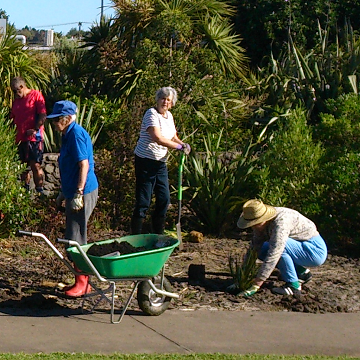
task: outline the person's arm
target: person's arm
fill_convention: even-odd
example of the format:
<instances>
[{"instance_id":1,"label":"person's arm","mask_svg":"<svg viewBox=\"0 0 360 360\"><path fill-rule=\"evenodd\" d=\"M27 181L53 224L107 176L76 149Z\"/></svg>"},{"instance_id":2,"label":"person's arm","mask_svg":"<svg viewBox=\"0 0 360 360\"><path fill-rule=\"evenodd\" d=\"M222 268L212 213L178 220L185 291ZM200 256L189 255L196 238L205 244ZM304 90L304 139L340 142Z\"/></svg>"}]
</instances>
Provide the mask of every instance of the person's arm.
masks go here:
<instances>
[{"instance_id":1,"label":"person's arm","mask_svg":"<svg viewBox=\"0 0 360 360\"><path fill-rule=\"evenodd\" d=\"M78 192L78 193L83 194L89 169L89 163L88 159L84 159L86 160L79 161L79 177L77 186Z\"/></svg>"},{"instance_id":2,"label":"person's arm","mask_svg":"<svg viewBox=\"0 0 360 360\"><path fill-rule=\"evenodd\" d=\"M177 149L177 148L179 144L183 144L180 140L176 134L171 140L166 138L162 136L161 131L159 127L151 126L147 128L147 130L152 140L158 144L166 147L172 149Z\"/></svg>"},{"instance_id":3,"label":"person's arm","mask_svg":"<svg viewBox=\"0 0 360 360\"><path fill-rule=\"evenodd\" d=\"M35 129L33 130L38 131L40 127L44 125L46 118L46 113L42 113L38 115L38 118L35 125Z\"/></svg>"},{"instance_id":4,"label":"person's arm","mask_svg":"<svg viewBox=\"0 0 360 360\"><path fill-rule=\"evenodd\" d=\"M44 125L46 118L46 111L45 100L41 92L37 92L35 96L36 96L35 104L36 114L37 114L35 122L34 127L33 129L29 129L28 132L28 136L35 135L35 134L40 128L40 127ZM29 132L33 131L30 134Z\"/></svg>"},{"instance_id":5,"label":"person's arm","mask_svg":"<svg viewBox=\"0 0 360 360\"><path fill-rule=\"evenodd\" d=\"M177 144L181 144L182 146L183 142L184 141L181 141L178 137L176 133L175 135L172 139L172 141L176 142Z\"/></svg>"},{"instance_id":6,"label":"person's arm","mask_svg":"<svg viewBox=\"0 0 360 360\"><path fill-rule=\"evenodd\" d=\"M291 224L288 219L282 217L278 218L270 224L270 231L269 248L266 257L261 265L257 275L257 279L265 281L269 277L276 266L285 248L286 242L290 234Z\"/></svg>"},{"instance_id":7,"label":"person's arm","mask_svg":"<svg viewBox=\"0 0 360 360\"><path fill-rule=\"evenodd\" d=\"M41 113L40 115L39 113L35 124L33 128L28 129L26 133L27 133L27 136L32 136L36 134L40 128L44 123L46 119L46 113Z\"/></svg>"}]
</instances>

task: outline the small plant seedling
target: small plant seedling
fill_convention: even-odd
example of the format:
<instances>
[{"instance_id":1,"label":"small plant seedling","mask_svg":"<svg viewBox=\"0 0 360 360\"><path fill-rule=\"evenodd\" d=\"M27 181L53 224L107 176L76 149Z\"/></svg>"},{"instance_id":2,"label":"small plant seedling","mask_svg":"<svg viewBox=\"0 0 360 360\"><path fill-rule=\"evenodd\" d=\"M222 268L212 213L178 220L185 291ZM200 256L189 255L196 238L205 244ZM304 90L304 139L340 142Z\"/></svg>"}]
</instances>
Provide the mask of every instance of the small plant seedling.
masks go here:
<instances>
[{"instance_id":1,"label":"small plant seedling","mask_svg":"<svg viewBox=\"0 0 360 360\"><path fill-rule=\"evenodd\" d=\"M230 272L236 286L236 290L240 292L245 290L251 287L253 279L255 278L258 270L258 265L256 264L257 256L257 251L250 248L247 252L243 257L242 261L240 261L239 256L232 257L234 256L229 255L229 262Z\"/></svg>"}]
</instances>

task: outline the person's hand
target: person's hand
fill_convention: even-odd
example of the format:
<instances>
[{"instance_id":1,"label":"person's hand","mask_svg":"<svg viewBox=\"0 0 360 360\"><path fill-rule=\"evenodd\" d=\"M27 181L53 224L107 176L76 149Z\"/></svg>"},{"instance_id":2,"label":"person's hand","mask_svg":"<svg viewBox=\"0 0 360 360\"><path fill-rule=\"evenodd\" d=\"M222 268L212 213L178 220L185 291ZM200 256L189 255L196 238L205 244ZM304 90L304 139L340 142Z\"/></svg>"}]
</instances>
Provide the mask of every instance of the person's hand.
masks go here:
<instances>
[{"instance_id":1,"label":"person's hand","mask_svg":"<svg viewBox=\"0 0 360 360\"><path fill-rule=\"evenodd\" d=\"M251 296L255 294L260 288L260 286L256 285L252 285L251 287L246 290L239 293L238 296L250 297Z\"/></svg>"},{"instance_id":2,"label":"person's hand","mask_svg":"<svg viewBox=\"0 0 360 360\"><path fill-rule=\"evenodd\" d=\"M30 137L31 136L33 136L36 132L36 130L34 129L29 129L26 131L26 135Z\"/></svg>"},{"instance_id":3,"label":"person's hand","mask_svg":"<svg viewBox=\"0 0 360 360\"><path fill-rule=\"evenodd\" d=\"M189 144L185 143L181 144L179 144L177 148L179 150L184 152L186 154L184 155L189 155L191 151L191 148Z\"/></svg>"},{"instance_id":4,"label":"person's hand","mask_svg":"<svg viewBox=\"0 0 360 360\"><path fill-rule=\"evenodd\" d=\"M70 203L71 210L76 212L82 209L84 205L83 199L83 195L81 194L76 193Z\"/></svg>"},{"instance_id":5,"label":"person's hand","mask_svg":"<svg viewBox=\"0 0 360 360\"><path fill-rule=\"evenodd\" d=\"M65 199L65 198L64 194L60 191L55 201L56 203L57 208L58 210L62 209L62 204Z\"/></svg>"}]
</instances>

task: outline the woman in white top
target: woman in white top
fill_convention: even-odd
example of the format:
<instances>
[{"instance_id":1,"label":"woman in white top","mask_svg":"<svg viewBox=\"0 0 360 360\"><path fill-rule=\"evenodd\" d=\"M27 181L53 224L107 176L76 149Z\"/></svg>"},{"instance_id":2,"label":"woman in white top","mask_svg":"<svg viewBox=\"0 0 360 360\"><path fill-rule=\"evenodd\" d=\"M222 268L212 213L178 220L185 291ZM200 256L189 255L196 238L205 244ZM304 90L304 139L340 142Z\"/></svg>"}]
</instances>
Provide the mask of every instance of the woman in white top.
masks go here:
<instances>
[{"instance_id":1,"label":"woman in white top","mask_svg":"<svg viewBox=\"0 0 360 360\"><path fill-rule=\"evenodd\" d=\"M176 149L189 154L191 150L190 146L184 143L178 138L173 117L169 110L174 106L177 100L177 95L176 90L170 87L163 87L157 91L155 96L156 106L147 110L144 115L140 131L140 135L135 150L136 198L135 208L133 212L131 223L131 234L140 234L142 230L142 226L151 202L153 192L156 198L155 207L152 217L152 224L154 233L162 234L164 230L166 213L170 200L170 196L167 165L168 149Z\"/></svg>"}]
</instances>

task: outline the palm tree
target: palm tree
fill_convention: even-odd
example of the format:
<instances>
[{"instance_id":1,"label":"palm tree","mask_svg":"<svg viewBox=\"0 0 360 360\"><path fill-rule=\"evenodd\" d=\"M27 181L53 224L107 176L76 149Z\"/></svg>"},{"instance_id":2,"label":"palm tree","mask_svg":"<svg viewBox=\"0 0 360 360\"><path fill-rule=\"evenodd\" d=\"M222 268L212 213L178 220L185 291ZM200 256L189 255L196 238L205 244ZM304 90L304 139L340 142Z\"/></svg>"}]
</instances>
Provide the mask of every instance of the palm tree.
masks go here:
<instances>
[{"instance_id":1,"label":"palm tree","mask_svg":"<svg viewBox=\"0 0 360 360\"><path fill-rule=\"evenodd\" d=\"M113 20L110 18L103 17L99 25L93 26L90 30L84 37L85 44L81 48L89 49L84 54L82 62L82 73L86 73L86 83L83 90L83 95L88 96L92 94L103 95L107 95L110 99L115 98L119 98L122 93L126 93L133 83L136 82L137 75L137 71L133 69L132 61L124 47L119 44L119 40L113 26Z\"/></svg>"},{"instance_id":2,"label":"palm tree","mask_svg":"<svg viewBox=\"0 0 360 360\"><path fill-rule=\"evenodd\" d=\"M44 89L47 85L49 78L48 70L43 68L29 50L24 49L23 45L15 37L16 31L13 25L9 25L4 36L0 37L0 94L2 94L2 105L7 107L11 106L12 100L12 93L10 87L10 82L13 77L18 76L22 76L25 80L29 88L40 89Z\"/></svg>"},{"instance_id":3,"label":"palm tree","mask_svg":"<svg viewBox=\"0 0 360 360\"><path fill-rule=\"evenodd\" d=\"M0 8L0 18L2 18L7 19L8 17L5 11L6 10L4 10Z\"/></svg>"},{"instance_id":4,"label":"palm tree","mask_svg":"<svg viewBox=\"0 0 360 360\"><path fill-rule=\"evenodd\" d=\"M179 47L187 48L196 47L209 48L214 52L224 71L237 76L245 77L247 59L240 44L241 40L238 35L233 34L233 28L228 19L234 14L234 10L226 1L211 0L113 0L117 16L114 20L114 24L120 44L130 51L135 50L146 38L159 41L161 45L174 50Z\"/></svg>"}]
</instances>

